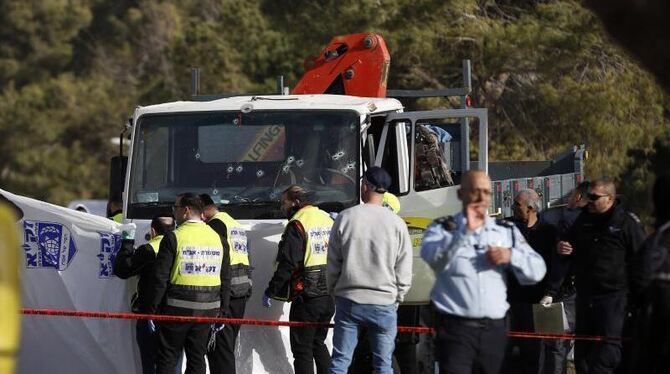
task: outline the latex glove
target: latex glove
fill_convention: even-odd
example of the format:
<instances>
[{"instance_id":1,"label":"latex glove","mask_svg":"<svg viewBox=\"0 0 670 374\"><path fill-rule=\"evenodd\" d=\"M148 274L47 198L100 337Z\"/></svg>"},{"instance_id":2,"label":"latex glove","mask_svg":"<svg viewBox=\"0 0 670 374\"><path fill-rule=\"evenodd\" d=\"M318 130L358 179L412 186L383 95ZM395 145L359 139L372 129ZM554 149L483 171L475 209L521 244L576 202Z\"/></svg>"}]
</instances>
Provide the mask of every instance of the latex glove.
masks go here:
<instances>
[{"instance_id":1,"label":"latex glove","mask_svg":"<svg viewBox=\"0 0 670 374\"><path fill-rule=\"evenodd\" d=\"M553 297L548 295L545 295L539 302L539 304L545 307L549 307L553 302Z\"/></svg>"},{"instance_id":2,"label":"latex glove","mask_svg":"<svg viewBox=\"0 0 670 374\"><path fill-rule=\"evenodd\" d=\"M272 306L272 299L266 295L264 293L262 300L263 306L267 308L271 308Z\"/></svg>"},{"instance_id":3,"label":"latex glove","mask_svg":"<svg viewBox=\"0 0 670 374\"><path fill-rule=\"evenodd\" d=\"M135 236L136 228L136 224L134 223L128 223L118 226L121 231L121 235L123 240L134 240Z\"/></svg>"}]
</instances>

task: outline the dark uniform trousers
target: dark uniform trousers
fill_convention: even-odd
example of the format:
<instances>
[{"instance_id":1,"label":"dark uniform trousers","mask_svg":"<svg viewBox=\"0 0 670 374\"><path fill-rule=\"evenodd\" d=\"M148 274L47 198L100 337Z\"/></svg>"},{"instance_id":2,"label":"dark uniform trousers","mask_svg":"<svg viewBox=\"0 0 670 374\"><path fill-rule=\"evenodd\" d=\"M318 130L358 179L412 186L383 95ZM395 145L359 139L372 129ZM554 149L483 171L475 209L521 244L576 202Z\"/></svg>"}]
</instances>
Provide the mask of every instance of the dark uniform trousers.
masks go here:
<instances>
[{"instance_id":1,"label":"dark uniform trousers","mask_svg":"<svg viewBox=\"0 0 670 374\"><path fill-rule=\"evenodd\" d=\"M587 297L581 297L577 294L577 312L576 331L577 335L594 335L612 337L621 337L623 331L626 314L627 298L625 292L616 292L611 294ZM614 373L619 365L622 355L622 343L618 341L595 342L579 340L575 344L575 363L578 374L585 374Z\"/></svg>"},{"instance_id":2,"label":"dark uniform trousers","mask_svg":"<svg viewBox=\"0 0 670 374\"><path fill-rule=\"evenodd\" d=\"M207 358L210 366L210 373L215 374L225 373L226 374L236 374L235 353L236 340L241 326L228 324L220 332L216 334L216 343L214 351L207 354ZM243 318L248 297L233 298L230 299L230 314L231 318Z\"/></svg>"},{"instance_id":3,"label":"dark uniform trousers","mask_svg":"<svg viewBox=\"0 0 670 374\"><path fill-rule=\"evenodd\" d=\"M206 363L204 358L210 330L210 325L206 324L190 323L180 323L162 322L157 324L157 363L156 374L174 374L175 367L182 353L182 346L185 352L187 361L186 374L202 374L206 373Z\"/></svg>"},{"instance_id":4,"label":"dark uniform trousers","mask_svg":"<svg viewBox=\"0 0 670 374\"><path fill-rule=\"evenodd\" d=\"M316 363L317 373L322 374L327 372L330 361L330 354L324 342L328 332L328 328L294 327L290 327L290 340L291 348L294 359L294 368L295 374L301 374L305 373L310 374L314 373L314 363ZM334 314L335 308L333 299L329 295L310 298L301 296L292 302L289 317L290 321L326 322L330 322Z\"/></svg>"},{"instance_id":5,"label":"dark uniform trousers","mask_svg":"<svg viewBox=\"0 0 670 374\"><path fill-rule=\"evenodd\" d=\"M504 358L507 339L506 319L469 319L436 312L436 342L435 353L439 366L439 373L444 374L472 374L474 369L483 374L496 374L500 372Z\"/></svg>"}]
</instances>

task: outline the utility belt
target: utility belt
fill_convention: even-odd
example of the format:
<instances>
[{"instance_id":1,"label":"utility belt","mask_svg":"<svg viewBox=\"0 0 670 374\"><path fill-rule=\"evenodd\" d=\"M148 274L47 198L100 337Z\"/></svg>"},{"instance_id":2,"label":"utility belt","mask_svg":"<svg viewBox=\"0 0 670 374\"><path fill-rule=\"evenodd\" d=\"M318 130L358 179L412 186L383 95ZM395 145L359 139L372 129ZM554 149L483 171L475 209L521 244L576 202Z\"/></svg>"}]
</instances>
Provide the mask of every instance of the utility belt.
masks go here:
<instances>
[{"instance_id":1,"label":"utility belt","mask_svg":"<svg viewBox=\"0 0 670 374\"><path fill-rule=\"evenodd\" d=\"M495 327L506 327L506 318L495 319L487 318L470 318L458 316L450 314L438 313L437 314L438 324L458 324L464 326L475 328L483 329L487 329Z\"/></svg>"}]
</instances>

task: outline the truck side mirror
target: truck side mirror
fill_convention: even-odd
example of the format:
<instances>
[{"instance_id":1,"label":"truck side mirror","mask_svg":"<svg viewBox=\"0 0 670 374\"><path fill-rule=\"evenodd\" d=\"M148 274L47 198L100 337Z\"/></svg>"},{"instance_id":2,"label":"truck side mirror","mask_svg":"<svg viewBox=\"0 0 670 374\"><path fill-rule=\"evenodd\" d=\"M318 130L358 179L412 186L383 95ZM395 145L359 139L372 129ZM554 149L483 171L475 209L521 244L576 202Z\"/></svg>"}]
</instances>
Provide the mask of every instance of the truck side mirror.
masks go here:
<instances>
[{"instance_id":1,"label":"truck side mirror","mask_svg":"<svg viewBox=\"0 0 670 374\"><path fill-rule=\"evenodd\" d=\"M115 156L111 158L110 165L109 193L109 197L116 196L121 196L124 189L127 164L128 159L127 156Z\"/></svg>"}]
</instances>

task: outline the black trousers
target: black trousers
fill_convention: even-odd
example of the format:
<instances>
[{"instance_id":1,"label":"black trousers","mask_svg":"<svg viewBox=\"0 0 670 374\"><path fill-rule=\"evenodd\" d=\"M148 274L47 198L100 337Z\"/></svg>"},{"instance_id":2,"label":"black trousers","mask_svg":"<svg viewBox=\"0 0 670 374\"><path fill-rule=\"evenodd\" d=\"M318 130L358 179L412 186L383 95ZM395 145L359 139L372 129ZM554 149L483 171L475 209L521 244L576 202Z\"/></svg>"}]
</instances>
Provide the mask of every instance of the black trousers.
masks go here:
<instances>
[{"instance_id":1,"label":"black trousers","mask_svg":"<svg viewBox=\"0 0 670 374\"><path fill-rule=\"evenodd\" d=\"M185 374L204 374L206 371L205 354L210 328L210 324L182 323L174 323L165 322L157 324L157 328L156 371L157 374L174 374L176 364L182 353L182 349L185 351L187 363Z\"/></svg>"},{"instance_id":2,"label":"black trousers","mask_svg":"<svg viewBox=\"0 0 670 374\"><path fill-rule=\"evenodd\" d=\"M627 298L625 293L614 293L612 294L586 297L578 295L577 300L576 331L577 335L596 335L612 337L621 337L624 325L626 314ZM578 374L593 373L614 373L621 361L622 351L621 341L594 342L579 340L575 344L575 363Z\"/></svg>"},{"instance_id":3,"label":"black trousers","mask_svg":"<svg viewBox=\"0 0 670 374\"><path fill-rule=\"evenodd\" d=\"M483 374L496 374L500 372L504 358L507 339L507 329L505 319L468 319L444 314L436 313L436 320L435 355L439 365L439 373L444 374L472 374L474 369Z\"/></svg>"},{"instance_id":4,"label":"black trousers","mask_svg":"<svg viewBox=\"0 0 670 374\"><path fill-rule=\"evenodd\" d=\"M310 374L314 373L314 363L316 363L317 373L324 374L327 372L330 361L330 354L324 342L328 332L328 328L290 327L290 341L291 349L294 359L294 368L295 374ZM292 302L289 317L290 321L330 322L334 313L335 308L333 299L329 296L320 296L322 297L310 298L300 297Z\"/></svg>"},{"instance_id":5,"label":"black trousers","mask_svg":"<svg viewBox=\"0 0 670 374\"><path fill-rule=\"evenodd\" d=\"M236 341L241 325L225 325L222 331L216 333L216 344L213 352L208 352L207 357L209 364L211 374L218 374L222 373L231 374L236 374L235 352ZM231 318L243 318L248 297L243 297L239 298L230 298L230 310Z\"/></svg>"}]
</instances>

